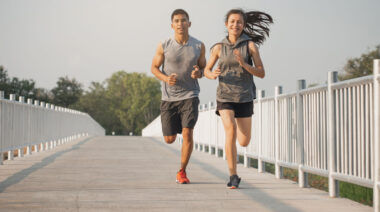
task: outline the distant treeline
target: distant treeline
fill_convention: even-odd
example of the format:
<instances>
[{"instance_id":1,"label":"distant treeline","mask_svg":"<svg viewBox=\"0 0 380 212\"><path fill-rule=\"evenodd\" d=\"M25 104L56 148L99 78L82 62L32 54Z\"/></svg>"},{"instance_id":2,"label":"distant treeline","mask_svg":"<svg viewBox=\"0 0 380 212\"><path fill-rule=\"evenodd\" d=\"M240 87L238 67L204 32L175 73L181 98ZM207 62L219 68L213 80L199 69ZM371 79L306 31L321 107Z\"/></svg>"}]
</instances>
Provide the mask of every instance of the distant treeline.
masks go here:
<instances>
[{"instance_id":1,"label":"distant treeline","mask_svg":"<svg viewBox=\"0 0 380 212\"><path fill-rule=\"evenodd\" d=\"M103 82L92 82L88 89L84 90L82 84L77 81L66 76L59 78L54 88L50 90L42 88L36 88L34 80L19 79L16 77L9 77L6 69L0 65L0 90L4 91L7 99L10 94L15 94L26 98L30 98L81 111L86 112L105 128L108 135L114 132L118 135L125 135L131 132L135 135L141 135L141 130L155 118L159 115L161 94L160 89L160 84L158 80L140 73L127 73L124 71L117 72ZM368 75L373 74L373 59L380 59L380 44L371 50L357 58L348 59L339 76L340 81Z\"/></svg>"},{"instance_id":2,"label":"distant treeline","mask_svg":"<svg viewBox=\"0 0 380 212\"><path fill-rule=\"evenodd\" d=\"M42 88L37 88L33 79L23 79L21 80L16 77L9 77L6 69L0 65L0 90L5 91L5 96L8 100L10 94L16 94L16 97L22 96L60 106L78 110L87 113L106 129L106 133L108 134L125 135L131 132L135 135L141 135L141 130L155 118L159 115L159 109L161 94L159 81L153 78L140 73L127 73L124 71L115 72L112 76L101 83L97 82L92 82L87 91L85 91L82 84L73 78L65 77L60 77L53 89L49 90Z\"/></svg>"}]
</instances>

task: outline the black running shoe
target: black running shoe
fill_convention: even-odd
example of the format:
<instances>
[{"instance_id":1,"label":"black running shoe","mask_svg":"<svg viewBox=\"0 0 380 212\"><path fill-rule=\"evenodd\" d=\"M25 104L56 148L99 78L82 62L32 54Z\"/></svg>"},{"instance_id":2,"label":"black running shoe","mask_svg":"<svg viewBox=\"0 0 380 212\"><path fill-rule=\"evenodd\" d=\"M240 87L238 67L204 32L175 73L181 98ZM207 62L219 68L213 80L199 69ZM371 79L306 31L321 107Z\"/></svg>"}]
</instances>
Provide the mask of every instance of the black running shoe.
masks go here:
<instances>
[{"instance_id":1,"label":"black running shoe","mask_svg":"<svg viewBox=\"0 0 380 212\"><path fill-rule=\"evenodd\" d=\"M231 177L230 175L230 180L227 184L227 187L231 189L235 189L238 188L241 180L241 178L240 178L236 175L232 175Z\"/></svg>"}]
</instances>

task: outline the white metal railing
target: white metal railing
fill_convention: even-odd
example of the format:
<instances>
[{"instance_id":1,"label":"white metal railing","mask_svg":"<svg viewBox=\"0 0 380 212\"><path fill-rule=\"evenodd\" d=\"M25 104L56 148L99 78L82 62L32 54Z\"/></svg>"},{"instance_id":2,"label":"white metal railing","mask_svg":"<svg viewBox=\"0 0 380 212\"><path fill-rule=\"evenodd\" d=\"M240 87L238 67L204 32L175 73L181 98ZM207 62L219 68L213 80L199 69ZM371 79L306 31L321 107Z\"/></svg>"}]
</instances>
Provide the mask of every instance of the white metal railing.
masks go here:
<instances>
[{"instance_id":1,"label":"white metal railing","mask_svg":"<svg viewBox=\"0 0 380 212\"><path fill-rule=\"evenodd\" d=\"M8 160L12 160L14 156L14 151L18 149L18 156L22 157L24 153L24 148L26 148L26 154L32 154L32 148L36 152L46 150L82 136L97 135L104 135L105 131L100 125L87 114L75 110L59 107L46 103L35 100L33 105L32 99L28 99L26 104L24 97L20 97L18 102L15 99L15 95L11 94L9 100L4 99L4 92L0 91L0 164L2 164L4 152L8 152Z\"/></svg>"},{"instance_id":2,"label":"white metal railing","mask_svg":"<svg viewBox=\"0 0 380 212\"><path fill-rule=\"evenodd\" d=\"M380 60L374 60L373 75L341 82L337 82L337 72L329 72L327 85L306 89L304 80L298 81L298 89L296 93L283 94L280 86L276 87L274 97L264 98L264 91L258 91L258 97L254 102L254 113L252 121L252 138L250 144L245 148L238 146L238 154L244 156L244 165L249 167L249 158L254 158L258 160L258 172L264 172L264 162L275 163L275 176L281 179L283 167L298 169L299 177L299 186L304 188L307 184L307 172L327 177L329 181L329 196L334 197L339 195L339 187L338 180L363 186L374 189L373 195L374 211L380 212L380 197L379 193L380 181L380 149L379 140L380 104L379 100L380 94L379 82L380 78ZM207 105L201 105L199 118L194 130L194 138L195 148L204 150L207 145L210 152L213 148L218 157L218 150L224 150L224 131L220 118L215 115L215 109L211 103ZM159 132L153 136L162 136ZM153 128L161 128L156 124ZM149 125L145 129L153 127Z\"/></svg>"}]
</instances>

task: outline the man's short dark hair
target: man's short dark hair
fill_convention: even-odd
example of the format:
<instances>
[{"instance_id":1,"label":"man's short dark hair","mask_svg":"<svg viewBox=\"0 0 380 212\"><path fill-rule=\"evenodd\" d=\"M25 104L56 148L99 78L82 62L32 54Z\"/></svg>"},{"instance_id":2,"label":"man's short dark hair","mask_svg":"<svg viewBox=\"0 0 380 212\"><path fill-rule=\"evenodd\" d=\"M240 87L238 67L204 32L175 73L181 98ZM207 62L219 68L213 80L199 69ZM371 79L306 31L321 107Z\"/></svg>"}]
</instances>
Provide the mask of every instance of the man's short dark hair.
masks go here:
<instances>
[{"instance_id":1,"label":"man's short dark hair","mask_svg":"<svg viewBox=\"0 0 380 212\"><path fill-rule=\"evenodd\" d=\"M171 15L171 20L173 20L173 17L176 15L182 14L186 16L189 21L189 16L187 12L185 10L181 9L177 9L173 11Z\"/></svg>"}]
</instances>

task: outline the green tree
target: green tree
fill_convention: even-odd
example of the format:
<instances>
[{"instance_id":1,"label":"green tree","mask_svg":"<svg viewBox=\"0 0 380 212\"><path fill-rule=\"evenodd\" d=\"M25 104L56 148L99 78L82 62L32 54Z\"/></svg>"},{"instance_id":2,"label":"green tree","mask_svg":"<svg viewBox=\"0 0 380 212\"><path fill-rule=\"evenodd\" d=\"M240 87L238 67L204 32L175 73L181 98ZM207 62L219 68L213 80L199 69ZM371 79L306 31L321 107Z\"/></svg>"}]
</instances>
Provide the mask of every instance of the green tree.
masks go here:
<instances>
[{"instance_id":1,"label":"green tree","mask_svg":"<svg viewBox=\"0 0 380 212\"><path fill-rule=\"evenodd\" d=\"M161 95L160 90L160 83L155 79L139 73L127 73L123 71L120 71L115 73L106 81L108 86L107 91L107 97L111 103L111 110L114 112L121 122L125 130L125 133L132 132L136 135L140 135L142 129L156 117L159 113L159 108Z\"/></svg>"},{"instance_id":2,"label":"green tree","mask_svg":"<svg viewBox=\"0 0 380 212\"><path fill-rule=\"evenodd\" d=\"M26 98L38 99L36 95L40 89L35 87L35 81L30 79L29 80L25 79L20 80L19 78L15 77L10 78L8 75L7 70L2 66L0 66L0 90L4 91L5 93L5 97L8 98L10 94L15 94L16 96L17 97L22 96ZM50 98L46 98L47 101ZM46 99L42 100L43 101Z\"/></svg>"},{"instance_id":3,"label":"green tree","mask_svg":"<svg viewBox=\"0 0 380 212\"><path fill-rule=\"evenodd\" d=\"M43 88L35 88L33 91L33 99L35 99L41 101L50 103L53 102L53 97L52 93L48 90Z\"/></svg>"},{"instance_id":4,"label":"green tree","mask_svg":"<svg viewBox=\"0 0 380 212\"><path fill-rule=\"evenodd\" d=\"M13 77L11 81L10 82L10 87L11 89L10 93L15 94L16 94L17 97L22 96L26 98L34 98L33 92L35 89L35 84L34 80L28 80L22 79L24 80L20 80L16 77Z\"/></svg>"},{"instance_id":5,"label":"green tree","mask_svg":"<svg viewBox=\"0 0 380 212\"><path fill-rule=\"evenodd\" d=\"M10 90L9 80L10 81L9 77L8 76L7 70L2 66L0 66L0 90L6 92L4 93L8 94Z\"/></svg>"},{"instance_id":6,"label":"green tree","mask_svg":"<svg viewBox=\"0 0 380 212\"><path fill-rule=\"evenodd\" d=\"M373 60L376 59L380 59L380 45L379 45L375 47L375 49L364 54L363 54L358 58L349 59L345 65L344 68L344 73L339 75L339 80L344 80L370 75L373 73Z\"/></svg>"},{"instance_id":7,"label":"green tree","mask_svg":"<svg viewBox=\"0 0 380 212\"><path fill-rule=\"evenodd\" d=\"M53 95L53 104L65 107L69 107L74 104L78 101L83 92L82 84L81 84L74 79L69 79L68 76L64 76L66 77L60 77L57 82L57 86L52 89L51 92Z\"/></svg>"},{"instance_id":8,"label":"green tree","mask_svg":"<svg viewBox=\"0 0 380 212\"><path fill-rule=\"evenodd\" d=\"M117 134L124 134L123 127L118 117L112 112L111 107L111 103L107 97L106 93L106 89L104 84L96 82L92 82L90 86L88 91L85 92L80 98L78 102L73 105L73 108L80 111L88 113L92 118L102 125L106 130L106 134L111 134L113 131Z\"/></svg>"}]
</instances>

